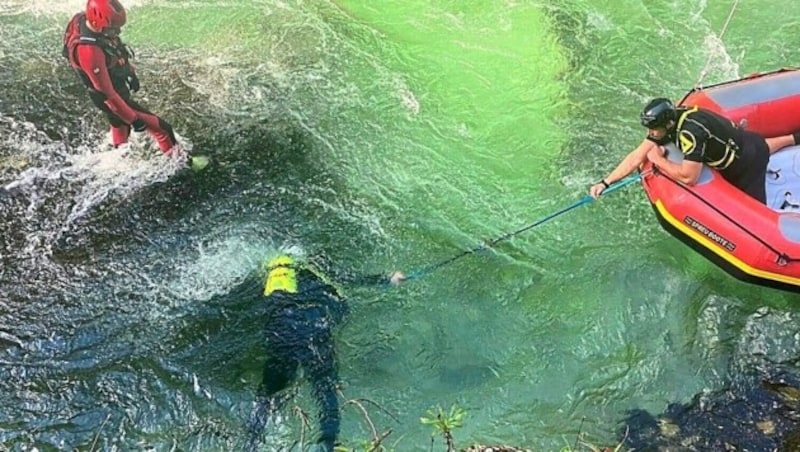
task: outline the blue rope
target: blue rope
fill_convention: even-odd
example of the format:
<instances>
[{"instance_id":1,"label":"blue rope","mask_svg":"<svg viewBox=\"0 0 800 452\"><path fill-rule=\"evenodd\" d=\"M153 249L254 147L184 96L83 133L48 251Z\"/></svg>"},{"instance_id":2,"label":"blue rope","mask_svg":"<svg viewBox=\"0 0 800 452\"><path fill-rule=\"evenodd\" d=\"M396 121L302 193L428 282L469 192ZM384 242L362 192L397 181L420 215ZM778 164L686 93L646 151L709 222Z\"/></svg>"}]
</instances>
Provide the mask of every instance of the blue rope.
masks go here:
<instances>
[{"instance_id":1,"label":"blue rope","mask_svg":"<svg viewBox=\"0 0 800 452\"><path fill-rule=\"evenodd\" d=\"M406 276L407 281L418 279L431 273L465 256L493 247L498 243L513 237L551 220L567 212L589 203L595 199L591 196L587 194L584 198L549 215L512 232L510 232L488 241L479 246L423 268L408 273ZM613 184L602 192L602 195L609 194L641 179L642 173L637 173Z\"/></svg>"}]
</instances>

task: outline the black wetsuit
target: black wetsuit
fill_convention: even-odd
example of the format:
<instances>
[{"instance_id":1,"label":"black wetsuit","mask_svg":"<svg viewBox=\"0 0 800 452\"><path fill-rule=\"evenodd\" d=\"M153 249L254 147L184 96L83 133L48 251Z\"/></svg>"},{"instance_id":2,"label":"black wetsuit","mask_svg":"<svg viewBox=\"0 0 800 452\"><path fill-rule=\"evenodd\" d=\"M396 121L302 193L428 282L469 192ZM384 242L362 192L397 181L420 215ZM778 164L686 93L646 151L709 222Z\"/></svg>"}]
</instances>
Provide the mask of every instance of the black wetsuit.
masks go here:
<instances>
[{"instance_id":1,"label":"black wetsuit","mask_svg":"<svg viewBox=\"0 0 800 452\"><path fill-rule=\"evenodd\" d=\"M262 296L263 304L265 337L267 354L257 403L251 419L251 434L250 451L257 446L267 420L284 406L288 399L282 392L297 378L299 367L303 369L305 377L312 383L314 397L319 407L320 437L318 443L324 451L332 451L339 432L340 424L339 405L336 391L338 382L338 377L332 331L333 327L340 322L348 311L347 306L337 290L314 272L301 267L296 270L297 293L278 290L267 296Z\"/></svg>"},{"instance_id":2,"label":"black wetsuit","mask_svg":"<svg viewBox=\"0 0 800 452\"><path fill-rule=\"evenodd\" d=\"M679 118L676 132L671 136L683 153L686 160L704 163L720 171L722 177L752 197L766 204L765 177L770 154L766 140L758 134L741 129L725 117L704 109L678 109Z\"/></svg>"}]
</instances>

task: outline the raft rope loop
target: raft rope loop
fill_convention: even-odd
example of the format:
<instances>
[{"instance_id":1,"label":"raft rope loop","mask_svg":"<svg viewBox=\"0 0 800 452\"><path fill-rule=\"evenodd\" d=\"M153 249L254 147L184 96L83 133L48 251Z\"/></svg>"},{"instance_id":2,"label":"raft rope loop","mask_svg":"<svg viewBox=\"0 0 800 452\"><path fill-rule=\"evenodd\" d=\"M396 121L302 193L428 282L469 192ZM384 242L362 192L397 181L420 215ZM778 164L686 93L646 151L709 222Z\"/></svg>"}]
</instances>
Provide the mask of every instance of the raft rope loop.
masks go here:
<instances>
[{"instance_id":1,"label":"raft rope loop","mask_svg":"<svg viewBox=\"0 0 800 452\"><path fill-rule=\"evenodd\" d=\"M732 19L738 5L739 0L735 0L732 6L728 16L719 34L718 39L721 43L729 24ZM708 69L710 65L713 55L709 55L706 63L695 85L695 89L699 88L702 81L708 73Z\"/></svg>"},{"instance_id":2,"label":"raft rope loop","mask_svg":"<svg viewBox=\"0 0 800 452\"><path fill-rule=\"evenodd\" d=\"M591 196L587 195L578 201L538 220L512 232L510 232L489 240L474 248L464 251L449 258L407 274L406 280L411 280L418 279L438 269L450 264L463 257L469 255L474 254L480 251L492 248L499 243L518 235L574 209L589 203L595 199ZM618 190L639 180L643 177L645 173L638 173L621 180L613 184L602 192L602 196Z\"/></svg>"}]
</instances>

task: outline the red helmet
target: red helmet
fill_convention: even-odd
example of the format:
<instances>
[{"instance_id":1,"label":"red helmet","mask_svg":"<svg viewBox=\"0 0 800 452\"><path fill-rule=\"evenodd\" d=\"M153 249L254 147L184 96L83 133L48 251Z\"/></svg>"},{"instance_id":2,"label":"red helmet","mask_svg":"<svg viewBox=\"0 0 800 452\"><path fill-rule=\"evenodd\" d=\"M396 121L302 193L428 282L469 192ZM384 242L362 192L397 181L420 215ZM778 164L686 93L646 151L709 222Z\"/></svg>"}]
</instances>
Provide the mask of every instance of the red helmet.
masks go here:
<instances>
[{"instance_id":1,"label":"red helmet","mask_svg":"<svg viewBox=\"0 0 800 452\"><path fill-rule=\"evenodd\" d=\"M111 28L120 29L126 22L126 12L124 8L118 0L88 0L86 8L86 13L87 21L94 29L102 31L107 28Z\"/></svg>"}]
</instances>

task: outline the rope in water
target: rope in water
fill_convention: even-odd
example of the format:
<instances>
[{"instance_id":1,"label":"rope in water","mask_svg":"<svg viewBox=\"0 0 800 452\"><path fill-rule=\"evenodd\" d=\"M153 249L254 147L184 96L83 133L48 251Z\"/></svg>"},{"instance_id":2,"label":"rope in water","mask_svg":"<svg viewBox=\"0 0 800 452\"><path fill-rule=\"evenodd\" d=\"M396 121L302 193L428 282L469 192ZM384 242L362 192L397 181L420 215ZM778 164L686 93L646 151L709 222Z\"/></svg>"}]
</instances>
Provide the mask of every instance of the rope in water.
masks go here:
<instances>
[{"instance_id":1,"label":"rope in water","mask_svg":"<svg viewBox=\"0 0 800 452\"><path fill-rule=\"evenodd\" d=\"M408 273L406 280L418 279L431 273L436 270L452 263L465 256L473 254L493 247L497 244L518 235L574 209L589 203L595 199L591 196L587 195L582 199L551 214L512 232L507 233L490 240L474 248L464 251L449 258L415 271ZM621 180L613 184L608 188L603 191L603 195L616 191L641 179L642 174L636 174Z\"/></svg>"}]
</instances>

